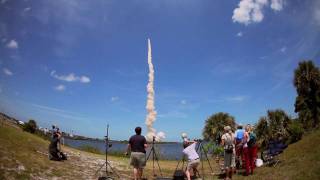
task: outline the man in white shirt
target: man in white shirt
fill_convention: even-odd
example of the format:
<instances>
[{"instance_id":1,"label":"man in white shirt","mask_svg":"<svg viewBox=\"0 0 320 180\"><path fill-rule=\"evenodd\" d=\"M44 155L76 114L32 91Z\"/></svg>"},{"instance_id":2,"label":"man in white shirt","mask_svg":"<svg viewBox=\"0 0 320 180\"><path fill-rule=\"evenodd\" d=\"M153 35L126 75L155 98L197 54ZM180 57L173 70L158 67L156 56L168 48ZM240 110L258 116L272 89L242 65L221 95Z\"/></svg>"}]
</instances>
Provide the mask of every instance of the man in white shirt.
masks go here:
<instances>
[{"instance_id":1,"label":"man in white shirt","mask_svg":"<svg viewBox=\"0 0 320 180\"><path fill-rule=\"evenodd\" d=\"M198 171L197 172L197 168L200 163L200 161L198 153L196 152L196 148L197 142L195 141L184 141L183 146L184 146L183 153L187 156L188 160L187 168L186 173L187 179L190 180L191 180L191 170L193 170L193 173L195 176Z\"/></svg>"}]
</instances>

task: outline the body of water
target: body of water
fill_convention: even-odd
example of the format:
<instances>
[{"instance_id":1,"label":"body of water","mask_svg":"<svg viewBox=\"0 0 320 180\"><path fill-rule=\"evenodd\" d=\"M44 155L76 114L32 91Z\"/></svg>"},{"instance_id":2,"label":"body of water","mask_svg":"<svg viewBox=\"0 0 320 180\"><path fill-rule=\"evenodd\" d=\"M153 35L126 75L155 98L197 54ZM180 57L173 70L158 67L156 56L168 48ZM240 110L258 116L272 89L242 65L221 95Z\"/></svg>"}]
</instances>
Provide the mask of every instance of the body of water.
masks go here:
<instances>
[{"instance_id":1,"label":"body of water","mask_svg":"<svg viewBox=\"0 0 320 180\"><path fill-rule=\"evenodd\" d=\"M155 144L155 151L157 154L159 159L178 160L182 159L182 152L183 148L182 143L163 143L159 144ZM104 141L90 140L76 140L65 138L64 139L64 143L69 146L75 148L80 148L83 146L89 146L94 147L98 149L102 152L105 152L106 146L105 142ZM111 142L112 146L112 147L107 150L111 153L117 152L115 153L122 153L124 154L127 148L127 144L125 143L115 142ZM150 143L147 149L147 156L149 153L151 148L151 144Z\"/></svg>"}]
</instances>

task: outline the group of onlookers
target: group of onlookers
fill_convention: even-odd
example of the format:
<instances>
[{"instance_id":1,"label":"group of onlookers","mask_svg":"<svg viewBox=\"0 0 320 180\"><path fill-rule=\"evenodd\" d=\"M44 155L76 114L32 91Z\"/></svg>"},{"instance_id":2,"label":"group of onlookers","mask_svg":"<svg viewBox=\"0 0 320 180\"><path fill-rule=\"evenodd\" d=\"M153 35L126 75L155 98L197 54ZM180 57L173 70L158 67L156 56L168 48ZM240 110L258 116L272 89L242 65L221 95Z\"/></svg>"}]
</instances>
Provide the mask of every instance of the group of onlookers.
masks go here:
<instances>
[{"instance_id":1,"label":"group of onlookers","mask_svg":"<svg viewBox=\"0 0 320 180\"><path fill-rule=\"evenodd\" d=\"M255 162L257 155L257 147L255 143L256 139L252 126L248 124L244 130L242 126L243 125L239 125L237 130L233 132L230 126L224 126L224 133L221 138L221 144L224 148L224 163L225 169L226 179L231 179L233 174L236 170L236 160L245 171L244 175L254 174L253 173L255 166ZM133 167L133 178L136 180L141 179L144 168L146 164L146 149L148 146L145 137L141 135L142 127L136 127L135 132L136 134L130 137L126 153L127 156L129 149L131 152L130 163ZM186 169L185 174L188 180L192 179L191 178L191 171L194 175L198 172L197 168L200 163L199 155L196 150L197 141L190 141L185 133L182 133L183 145L184 146L183 153L187 157L188 161Z\"/></svg>"},{"instance_id":2,"label":"group of onlookers","mask_svg":"<svg viewBox=\"0 0 320 180\"><path fill-rule=\"evenodd\" d=\"M255 161L257 157L257 152L256 137L253 131L252 125L247 124L244 130L242 125L238 125L237 129L234 134L230 126L224 126L224 133L221 138L221 144L224 148L224 163L225 169L226 179L232 179L232 174L236 171L236 167L245 169L245 175L253 174L255 166Z\"/></svg>"}]
</instances>

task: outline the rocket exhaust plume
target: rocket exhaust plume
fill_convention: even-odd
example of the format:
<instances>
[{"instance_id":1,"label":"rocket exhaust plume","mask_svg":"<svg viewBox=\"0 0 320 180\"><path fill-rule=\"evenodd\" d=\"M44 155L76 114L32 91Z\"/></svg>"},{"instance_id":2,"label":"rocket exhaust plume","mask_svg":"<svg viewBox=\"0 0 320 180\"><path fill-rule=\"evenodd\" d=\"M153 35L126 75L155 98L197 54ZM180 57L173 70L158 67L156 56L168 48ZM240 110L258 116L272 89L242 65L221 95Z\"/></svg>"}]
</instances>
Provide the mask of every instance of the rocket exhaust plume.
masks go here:
<instances>
[{"instance_id":1,"label":"rocket exhaust plume","mask_svg":"<svg viewBox=\"0 0 320 180\"><path fill-rule=\"evenodd\" d=\"M149 38L148 41L148 60L149 72L148 76L149 78L147 86L147 102L146 106L147 114L145 124L146 122L147 128L147 133L146 137L148 141L152 141L154 136L156 141L161 141L161 139L165 138L165 134L162 132L160 132L156 134L156 130L153 127L153 123L155 122L157 113L155 110L154 101L155 101L154 94L155 96L154 87L154 68L152 62L152 57L151 42Z\"/></svg>"}]
</instances>

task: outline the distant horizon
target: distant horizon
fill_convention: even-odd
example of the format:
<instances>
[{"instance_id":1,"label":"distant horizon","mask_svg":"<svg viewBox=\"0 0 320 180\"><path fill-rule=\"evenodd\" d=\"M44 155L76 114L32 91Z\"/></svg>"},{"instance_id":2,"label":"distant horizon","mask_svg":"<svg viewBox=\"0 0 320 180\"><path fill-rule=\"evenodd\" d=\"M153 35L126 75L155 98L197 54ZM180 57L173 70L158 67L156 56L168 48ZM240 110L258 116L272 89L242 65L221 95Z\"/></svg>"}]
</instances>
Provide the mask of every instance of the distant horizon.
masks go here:
<instances>
[{"instance_id":1,"label":"distant horizon","mask_svg":"<svg viewBox=\"0 0 320 180\"><path fill-rule=\"evenodd\" d=\"M296 117L294 107L296 92L293 82L294 71L301 60L312 60L316 66L320 67L320 0L302 1L277 0L269 1L251 1L245 0L217 1L205 0L197 1L187 0L139 1L123 2L114 0L106 1L49 0L39 1L19 1L5 0L0 2L0 111L25 121L35 119L40 127L50 127L53 123L65 131L96 138L103 137L109 123L111 137L118 139L127 139L133 134L136 126L142 126L142 134L147 134L146 115L148 72L148 48L147 39L150 38L152 43L152 60L154 68L154 87L156 119L153 125L157 132L163 131L166 137L164 141L179 141L182 132L186 132L191 139L200 138L207 118L213 114L223 112L233 116L238 124L254 124L270 110L282 109L291 116Z\"/></svg>"}]
</instances>

